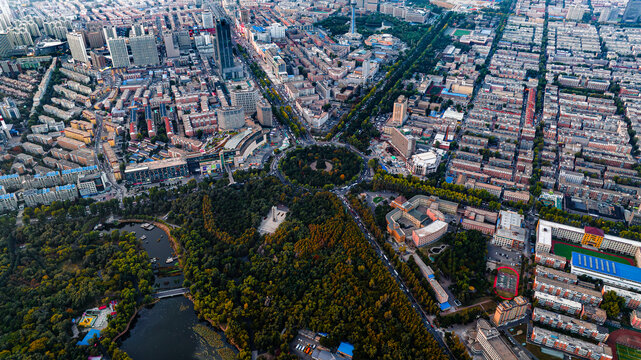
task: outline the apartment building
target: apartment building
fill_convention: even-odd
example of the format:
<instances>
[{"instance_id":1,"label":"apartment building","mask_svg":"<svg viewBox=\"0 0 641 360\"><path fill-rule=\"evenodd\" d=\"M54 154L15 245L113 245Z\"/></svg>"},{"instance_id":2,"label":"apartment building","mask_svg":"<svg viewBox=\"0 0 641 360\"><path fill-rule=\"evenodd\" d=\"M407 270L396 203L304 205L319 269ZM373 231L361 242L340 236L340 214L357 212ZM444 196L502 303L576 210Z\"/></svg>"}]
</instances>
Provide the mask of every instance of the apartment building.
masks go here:
<instances>
[{"instance_id":1,"label":"apartment building","mask_svg":"<svg viewBox=\"0 0 641 360\"><path fill-rule=\"evenodd\" d=\"M504 301L498 305L492 318L493 323L497 326L502 326L514 320L524 317L529 304L527 300L523 296L519 296L511 300Z\"/></svg>"},{"instance_id":2,"label":"apartment building","mask_svg":"<svg viewBox=\"0 0 641 360\"><path fill-rule=\"evenodd\" d=\"M576 316L580 315L583 307L581 303L545 293L536 291L534 297L539 301L539 305L544 306L550 308L554 310L561 311L571 315Z\"/></svg>"},{"instance_id":3,"label":"apartment building","mask_svg":"<svg viewBox=\"0 0 641 360\"><path fill-rule=\"evenodd\" d=\"M580 340L558 333L537 327L533 327L532 333L530 339L533 343L552 348L579 357L586 358L592 360L609 360L613 359L612 351L609 346L602 344L597 345Z\"/></svg>"},{"instance_id":4,"label":"apartment building","mask_svg":"<svg viewBox=\"0 0 641 360\"><path fill-rule=\"evenodd\" d=\"M602 294L605 294L606 292L613 291L619 296L625 300L625 306L630 309L639 309L641 306L641 294L631 291L608 285L604 285L602 289Z\"/></svg>"},{"instance_id":5,"label":"apartment building","mask_svg":"<svg viewBox=\"0 0 641 360\"><path fill-rule=\"evenodd\" d=\"M602 300L602 294L598 291L580 286L551 279L537 274L533 286L534 290L578 302L585 305L598 306Z\"/></svg>"},{"instance_id":6,"label":"apartment building","mask_svg":"<svg viewBox=\"0 0 641 360\"><path fill-rule=\"evenodd\" d=\"M535 269L535 276L540 276L543 278L547 278L561 283L572 284L576 285L578 283L578 279L576 275L562 271L557 270L553 268L550 268L539 265L537 265Z\"/></svg>"},{"instance_id":7,"label":"apartment building","mask_svg":"<svg viewBox=\"0 0 641 360\"><path fill-rule=\"evenodd\" d=\"M567 262L568 262L566 258L561 256L556 255L545 252L538 252L538 250L535 254L535 262L542 265L556 269L565 269Z\"/></svg>"},{"instance_id":8,"label":"apartment building","mask_svg":"<svg viewBox=\"0 0 641 360\"><path fill-rule=\"evenodd\" d=\"M534 308L532 315L532 321L573 333L583 337L602 342L606 341L609 335L608 329L582 320L553 312L540 308Z\"/></svg>"},{"instance_id":9,"label":"apartment building","mask_svg":"<svg viewBox=\"0 0 641 360\"><path fill-rule=\"evenodd\" d=\"M630 315L630 325L636 329L641 330L641 319L640 314L637 310L633 310Z\"/></svg>"}]
</instances>

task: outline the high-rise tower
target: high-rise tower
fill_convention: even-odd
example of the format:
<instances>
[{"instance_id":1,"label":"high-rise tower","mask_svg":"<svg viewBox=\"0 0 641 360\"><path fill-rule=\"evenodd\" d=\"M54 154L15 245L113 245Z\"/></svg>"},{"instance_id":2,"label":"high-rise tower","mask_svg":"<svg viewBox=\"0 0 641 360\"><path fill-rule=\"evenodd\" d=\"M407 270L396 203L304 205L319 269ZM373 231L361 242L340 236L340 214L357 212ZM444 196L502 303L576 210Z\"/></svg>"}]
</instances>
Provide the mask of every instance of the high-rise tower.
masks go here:
<instances>
[{"instance_id":1,"label":"high-rise tower","mask_svg":"<svg viewBox=\"0 0 641 360\"><path fill-rule=\"evenodd\" d=\"M86 50L85 41L83 33L75 31L76 32L71 32L67 33L67 37L69 48L71 52L72 58L76 61L86 63L90 62L89 61Z\"/></svg>"},{"instance_id":2,"label":"high-rise tower","mask_svg":"<svg viewBox=\"0 0 641 360\"><path fill-rule=\"evenodd\" d=\"M622 17L622 22L627 23L637 23L640 21L641 13L641 0L629 0Z\"/></svg>"},{"instance_id":3,"label":"high-rise tower","mask_svg":"<svg viewBox=\"0 0 641 360\"><path fill-rule=\"evenodd\" d=\"M236 66L234 62L232 37L231 34L231 27L227 19L222 18L216 21L216 36L215 47L216 63L220 74L223 79L232 79L241 77L242 73L242 66Z\"/></svg>"},{"instance_id":4,"label":"high-rise tower","mask_svg":"<svg viewBox=\"0 0 641 360\"><path fill-rule=\"evenodd\" d=\"M350 31L352 34L355 33L355 7L356 3L357 2L353 1L351 3L351 24Z\"/></svg>"}]
</instances>

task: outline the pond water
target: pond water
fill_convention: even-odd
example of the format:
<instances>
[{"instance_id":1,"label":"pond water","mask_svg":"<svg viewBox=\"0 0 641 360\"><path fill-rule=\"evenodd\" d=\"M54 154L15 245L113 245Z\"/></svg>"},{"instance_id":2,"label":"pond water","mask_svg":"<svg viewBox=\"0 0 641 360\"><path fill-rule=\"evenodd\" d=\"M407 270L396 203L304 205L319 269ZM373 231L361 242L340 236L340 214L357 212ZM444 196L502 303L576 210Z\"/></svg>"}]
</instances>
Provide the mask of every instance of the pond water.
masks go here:
<instances>
[{"instance_id":1,"label":"pond water","mask_svg":"<svg viewBox=\"0 0 641 360\"><path fill-rule=\"evenodd\" d=\"M227 342L223 332L216 330L206 322L199 320L190 300L182 296L168 298L164 298L152 306L141 310L132 324L130 330L121 342L120 348L128 353L133 360L192 359L214 359L219 360L236 359L237 349ZM156 262L152 265L155 277L155 289L162 290L182 287L183 279L177 260L170 263L166 263L167 258L174 256L167 234L157 226L151 230L144 230L139 223L132 223L116 228L120 231L134 232L150 259L157 258Z\"/></svg>"},{"instance_id":2,"label":"pond water","mask_svg":"<svg viewBox=\"0 0 641 360\"><path fill-rule=\"evenodd\" d=\"M384 31L392 27L393 25L393 24L384 20L379 27L374 28L371 30L376 31Z\"/></svg>"},{"instance_id":3,"label":"pond water","mask_svg":"<svg viewBox=\"0 0 641 360\"><path fill-rule=\"evenodd\" d=\"M151 230L144 230L139 223L130 223L118 228L119 231L133 232L140 241L143 248L147 253L150 259L156 259L155 263L152 263L152 267L155 277L155 288L159 290L164 290L182 287L182 284L184 279L179 267L177 260L167 263L167 259L174 256L167 234L159 228L155 227ZM141 239L144 235L145 239Z\"/></svg>"},{"instance_id":4,"label":"pond water","mask_svg":"<svg viewBox=\"0 0 641 360\"><path fill-rule=\"evenodd\" d=\"M133 360L193 359L213 359L220 360L235 359L238 351L227 342L223 333L214 329L207 323L199 320L189 299L180 296L176 297L163 299L151 307L142 309L139 313L129 332L121 344L120 348L128 353Z\"/></svg>"}]
</instances>

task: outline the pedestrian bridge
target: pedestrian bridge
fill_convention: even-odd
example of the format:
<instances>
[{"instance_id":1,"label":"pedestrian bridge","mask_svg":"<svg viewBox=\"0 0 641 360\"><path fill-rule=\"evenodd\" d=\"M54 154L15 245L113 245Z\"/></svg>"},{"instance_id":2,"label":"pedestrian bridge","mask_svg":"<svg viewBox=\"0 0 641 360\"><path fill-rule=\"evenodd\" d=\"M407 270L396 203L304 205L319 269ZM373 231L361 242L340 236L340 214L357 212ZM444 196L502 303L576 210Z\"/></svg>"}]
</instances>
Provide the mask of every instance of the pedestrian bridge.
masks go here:
<instances>
[{"instance_id":1,"label":"pedestrian bridge","mask_svg":"<svg viewBox=\"0 0 641 360\"><path fill-rule=\"evenodd\" d=\"M155 299L156 298L159 299L171 297L182 295L189 292L189 288L179 288L177 289L172 289L158 292L153 295Z\"/></svg>"}]
</instances>

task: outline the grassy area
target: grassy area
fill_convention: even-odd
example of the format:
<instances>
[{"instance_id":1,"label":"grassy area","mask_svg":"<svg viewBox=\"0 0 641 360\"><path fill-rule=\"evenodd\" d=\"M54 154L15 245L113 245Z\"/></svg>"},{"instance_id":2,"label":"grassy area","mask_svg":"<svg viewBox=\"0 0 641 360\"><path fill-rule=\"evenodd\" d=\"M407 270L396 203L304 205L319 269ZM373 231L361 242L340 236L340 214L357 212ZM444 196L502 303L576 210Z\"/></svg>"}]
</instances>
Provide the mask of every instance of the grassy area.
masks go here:
<instances>
[{"instance_id":1,"label":"grassy area","mask_svg":"<svg viewBox=\"0 0 641 360\"><path fill-rule=\"evenodd\" d=\"M464 36L465 35L469 35L471 32L471 30L458 29L454 31L453 36L456 37Z\"/></svg>"},{"instance_id":2,"label":"grassy area","mask_svg":"<svg viewBox=\"0 0 641 360\"><path fill-rule=\"evenodd\" d=\"M527 343L526 345L526 349L532 353L537 359L542 360L559 360L560 358L544 353L542 351L541 347L534 344Z\"/></svg>"},{"instance_id":3,"label":"grassy area","mask_svg":"<svg viewBox=\"0 0 641 360\"><path fill-rule=\"evenodd\" d=\"M376 205L377 204L383 200L383 197L379 196L378 196L374 198L373 201Z\"/></svg>"},{"instance_id":4,"label":"grassy area","mask_svg":"<svg viewBox=\"0 0 641 360\"><path fill-rule=\"evenodd\" d=\"M554 254L564 257L571 261L572 252L576 252L620 263L630 265L635 265L633 258L617 255L612 255L591 250L586 248L578 247L568 244L559 242L555 242L553 250Z\"/></svg>"},{"instance_id":5,"label":"grassy area","mask_svg":"<svg viewBox=\"0 0 641 360\"><path fill-rule=\"evenodd\" d=\"M623 345L617 344L616 347L618 358L620 360L632 360L641 359L641 350L636 349Z\"/></svg>"},{"instance_id":6,"label":"grassy area","mask_svg":"<svg viewBox=\"0 0 641 360\"><path fill-rule=\"evenodd\" d=\"M520 325L509 329L510 333L518 343L522 344L526 342L527 330L527 324L522 324Z\"/></svg>"}]
</instances>

